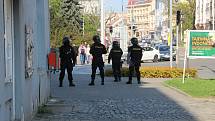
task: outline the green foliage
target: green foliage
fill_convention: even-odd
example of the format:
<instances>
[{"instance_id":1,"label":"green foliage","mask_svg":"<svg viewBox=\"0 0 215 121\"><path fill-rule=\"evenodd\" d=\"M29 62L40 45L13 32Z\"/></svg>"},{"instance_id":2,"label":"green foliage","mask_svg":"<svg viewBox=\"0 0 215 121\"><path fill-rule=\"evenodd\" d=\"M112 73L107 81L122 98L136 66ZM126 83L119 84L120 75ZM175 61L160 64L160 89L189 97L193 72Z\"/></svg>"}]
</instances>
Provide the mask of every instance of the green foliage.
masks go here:
<instances>
[{"instance_id":1,"label":"green foliage","mask_svg":"<svg viewBox=\"0 0 215 121\"><path fill-rule=\"evenodd\" d=\"M72 36L74 40L73 41L72 43L77 44L81 44L82 42L86 42L90 44L92 43L92 36L96 33L99 26L99 17L95 15L84 15L80 12L82 11L78 2L78 0L49 0L50 6L50 31L51 31L50 35L51 43L51 47L54 48L58 47L62 45L62 38L65 36ZM80 21L83 21L84 18L84 29L85 27L84 33L84 37L83 35L82 28L80 25Z\"/></svg>"},{"instance_id":2,"label":"green foliage","mask_svg":"<svg viewBox=\"0 0 215 121\"><path fill-rule=\"evenodd\" d=\"M188 30L195 29L195 0L186 0L189 2L181 2L175 5L173 11L174 15L176 15L176 11L179 10L180 10L183 15L183 31L187 30L188 28Z\"/></svg>"},{"instance_id":3,"label":"green foliage","mask_svg":"<svg viewBox=\"0 0 215 121\"><path fill-rule=\"evenodd\" d=\"M184 84L182 83L182 79L175 79L166 81L165 84L168 86L174 87L181 90L190 95L194 97L215 97L215 80L206 80L200 79L188 78L190 79L186 79Z\"/></svg>"},{"instance_id":4,"label":"green foliage","mask_svg":"<svg viewBox=\"0 0 215 121\"><path fill-rule=\"evenodd\" d=\"M183 73L183 69L179 68L175 68L163 67L141 67L140 69L141 77L146 78L177 78L182 77ZM195 69L187 69L186 74L186 76L192 77L196 77L197 70ZM128 76L129 72L128 67L124 67L121 69L122 75L123 76ZM109 69L105 71L105 75L108 76L113 76L112 69Z\"/></svg>"},{"instance_id":5,"label":"green foliage","mask_svg":"<svg viewBox=\"0 0 215 121\"><path fill-rule=\"evenodd\" d=\"M81 29L80 24L82 20L81 8L79 3L78 0L64 0L62 1L61 10L61 16L63 19L63 21L62 21L64 25L64 27L69 28L67 29L72 29L74 32L77 31L81 30L82 28Z\"/></svg>"}]
</instances>

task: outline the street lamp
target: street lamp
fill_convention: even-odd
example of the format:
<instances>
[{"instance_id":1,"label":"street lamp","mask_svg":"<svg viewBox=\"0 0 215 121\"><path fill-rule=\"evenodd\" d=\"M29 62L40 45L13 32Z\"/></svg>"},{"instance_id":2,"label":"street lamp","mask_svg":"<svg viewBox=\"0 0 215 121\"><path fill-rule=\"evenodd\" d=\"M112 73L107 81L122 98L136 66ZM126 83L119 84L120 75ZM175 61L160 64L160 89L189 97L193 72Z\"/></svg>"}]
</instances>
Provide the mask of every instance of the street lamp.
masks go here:
<instances>
[{"instance_id":1,"label":"street lamp","mask_svg":"<svg viewBox=\"0 0 215 121\"><path fill-rule=\"evenodd\" d=\"M169 19L170 23L170 66L172 69L173 65L173 57L172 59L173 56L172 51L173 53L172 40L173 37L172 32L172 0L170 0L170 19L169 17L170 21Z\"/></svg>"},{"instance_id":2,"label":"street lamp","mask_svg":"<svg viewBox=\"0 0 215 121\"><path fill-rule=\"evenodd\" d=\"M101 13L100 18L101 16L100 20L101 26L100 24L101 28L101 43L104 44L104 40L105 32L104 28L105 30L104 20L105 22L104 18L105 20L104 15L104 0L100 0L100 8L101 6L100 11L100 15Z\"/></svg>"}]
</instances>

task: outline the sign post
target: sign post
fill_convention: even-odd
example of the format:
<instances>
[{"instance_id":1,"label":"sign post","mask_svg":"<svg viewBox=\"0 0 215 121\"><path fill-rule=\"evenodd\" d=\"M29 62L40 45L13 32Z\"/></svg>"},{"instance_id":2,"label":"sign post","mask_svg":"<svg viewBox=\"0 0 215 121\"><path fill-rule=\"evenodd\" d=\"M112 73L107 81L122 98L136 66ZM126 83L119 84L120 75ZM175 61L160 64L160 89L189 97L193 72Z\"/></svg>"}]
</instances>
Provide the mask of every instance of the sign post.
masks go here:
<instances>
[{"instance_id":1,"label":"sign post","mask_svg":"<svg viewBox=\"0 0 215 121\"><path fill-rule=\"evenodd\" d=\"M189 31L189 36L188 41L189 39L189 44L188 57L193 59L200 58L215 58L215 31L210 31L197 30L193 31Z\"/></svg>"},{"instance_id":2,"label":"sign post","mask_svg":"<svg viewBox=\"0 0 215 121\"><path fill-rule=\"evenodd\" d=\"M184 64L183 77L183 82L184 84L185 77L186 65L186 61L189 57L191 59L206 58L211 59L215 59L215 31L209 30L192 30L188 31L188 36L186 44L187 44L185 52Z\"/></svg>"}]
</instances>

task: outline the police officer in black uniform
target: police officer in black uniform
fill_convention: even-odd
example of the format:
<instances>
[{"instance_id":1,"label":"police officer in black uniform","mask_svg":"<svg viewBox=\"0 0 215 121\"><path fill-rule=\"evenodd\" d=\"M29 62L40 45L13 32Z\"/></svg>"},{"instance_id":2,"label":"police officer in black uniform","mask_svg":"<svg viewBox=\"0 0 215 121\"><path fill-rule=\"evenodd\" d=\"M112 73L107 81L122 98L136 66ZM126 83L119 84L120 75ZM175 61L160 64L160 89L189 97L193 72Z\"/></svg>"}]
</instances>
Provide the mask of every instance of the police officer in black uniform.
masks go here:
<instances>
[{"instance_id":1,"label":"police officer in black uniform","mask_svg":"<svg viewBox=\"0 0 215 121\"><path fill-rule=\"evenodd\" d=\"M118 41L114 41L113 44L113 46L111 50L110 49L110 53L108 57L108 63L110 63L111 58L112 60L112 68L115 80L114 81L116 82L121 81L121 68L120 70L121 66L121 59L123 52L119 45L119 42Z\"/></svg>"},{"instance_id":2,"label":"police officer in black uniform","mask_svg":"<svg viewBox=\"0 0 215 121\"><path fill-rule=\"evenodd\" d=\"M93 57L92 62L92 68L91 83L89 83L89 86L91 86L95 85L94 80L95 80L95 76L97 67L98 67L100 71L101 81L101 85L104 85L104 64L102 55L107 53L107 51L104 45L102 44L101 43L100 37L97 35L93 36L93 38L94 44L91 46L90 51L90 55L91 53Z\"/></svg>"},{"instance_id":3,"label":"police officer in black uniform","mask_svg":"<svg viewBox=\"0 0 215 121\"><path fill-rule=\"evenodd\" d=\"M60 62L61 70L59 80L60 82L59 87L62 87L63 85L63 81L65 74L65 69L67 69L68 78L69 82L69 86L75 86L74 82L73 84L73 79L72 72L74 65L75 67L76 59L76 54L74 49L71 45L70 47L70 38L68 37L64 37L63 40L63 45L59 48L60 52L60 54L61 64Z\"/></svg>"},{"instance_id":4,"label":"police officer in black uniform","mask_svg":"<svg viewBox=\"0 0 215 121\"><path fill-rule=\"evenodd\" d=\"M132 45L133 44L132 46L128 48L128 56L129 72L129 81L125 84L132 84L132 76L135 68L137 78L138 84L141 84L140 77L140 73L139 69L141 65L142 52L142 48L138 45L138 39L136 38L132 38L131 41Z\"/></svg>"}]
</instances>

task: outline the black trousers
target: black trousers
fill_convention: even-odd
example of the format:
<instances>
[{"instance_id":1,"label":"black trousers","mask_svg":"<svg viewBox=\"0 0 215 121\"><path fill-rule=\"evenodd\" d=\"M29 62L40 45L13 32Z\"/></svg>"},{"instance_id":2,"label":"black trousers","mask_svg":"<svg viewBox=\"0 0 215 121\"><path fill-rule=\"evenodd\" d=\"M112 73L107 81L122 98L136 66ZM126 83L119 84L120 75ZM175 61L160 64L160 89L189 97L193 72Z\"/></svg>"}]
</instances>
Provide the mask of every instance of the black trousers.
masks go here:
<instances>
[{"instance_id":1,"label":"black trousers","mask_svg":"<svg viewBox=\"0 0 215 121\"><path fill-rule=\"evenodd\" d=\"M71 83L73 80L72 72L73 70L73 66L72 62L70 63L65 63L61 64L61 70L59 80L62 84L65 74L65 70L67 70L68 78L69 82Z\"/></svg>"},{"instance_id":2,"label":"black trousers","mask_svg":"<svg viewBox=\"0 0 215 121\"><path fill-rule=\"evenodd\" d=\"M135 68L137 79L137 81L140 81L140 70L139 72L140 66L134 66L136 65L132 66L129 66L129 81L132 81L132 78L134 71Z\"/></svg>"},{"instance_id":3,"label":"black trousers","mask_svg":"<svg viewBox=\"0 0 215 121\"><path fill-rule=\"evenodd\" d=\"M104 63L97 63L93 62L92 65L92 73L91 78L93 82L95 79L96 71L98 67L100 71L100 75L103 82L104 82Z\"/></svg>"},{"instance_id":4,"label":"black trousers","mask_svg":"<svg viewBox=\"0 0 215 121\"><path fill-rule=\"evenodd\" d=\"M112 63L112 67L113 73L114 76L116 81L121 78L121 63L120 62L118 63Z\"/></svg>"}]
</instances>

